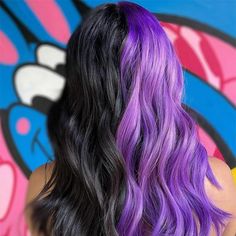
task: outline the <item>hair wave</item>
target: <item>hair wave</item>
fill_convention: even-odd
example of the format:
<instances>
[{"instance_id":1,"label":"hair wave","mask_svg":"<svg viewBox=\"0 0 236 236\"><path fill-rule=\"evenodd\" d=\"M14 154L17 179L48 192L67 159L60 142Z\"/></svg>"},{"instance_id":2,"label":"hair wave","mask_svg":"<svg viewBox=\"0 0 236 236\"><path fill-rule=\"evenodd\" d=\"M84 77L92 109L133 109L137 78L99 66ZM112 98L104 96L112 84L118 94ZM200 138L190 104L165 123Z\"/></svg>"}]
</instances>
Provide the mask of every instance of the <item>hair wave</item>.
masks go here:
<instances>
[{"instance_id":1,"label":"hair wave","mask_svg":"<svg viewBox=\"0 0 236 236\"><path fill-rule=\"evenodd\" d=\"M131 2L118 2L117 4L107 3L96 7L76 29L69 40L66 52L66 84L61 97L51 108L48 117L48 131L55 155L55 163L52 175L42 191L32 203L32 219L38 230L46 235L92 235L96 236L169 235L205 236L209 234L211 225L215 227L218 236L220 235L220 227L229 214L214 206L208 198L204 188L205 175L217 188L221 188L209 166L207 153L197 134L196 123L182 106L184 78L180 62L170 41L156 17L143 7Z\"/></svg>"}]
</instances>

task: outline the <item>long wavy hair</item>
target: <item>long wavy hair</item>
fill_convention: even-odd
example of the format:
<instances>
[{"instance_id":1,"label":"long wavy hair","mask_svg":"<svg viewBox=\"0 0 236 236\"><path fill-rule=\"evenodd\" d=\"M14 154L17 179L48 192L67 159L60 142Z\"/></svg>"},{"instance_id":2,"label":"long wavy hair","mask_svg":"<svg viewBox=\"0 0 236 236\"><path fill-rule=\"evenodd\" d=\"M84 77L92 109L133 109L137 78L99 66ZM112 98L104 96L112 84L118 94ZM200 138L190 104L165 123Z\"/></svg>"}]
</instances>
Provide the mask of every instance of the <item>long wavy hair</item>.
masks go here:
<instances>
[{"instance_id":1,"label":"long wavy hair","mask_svg":"<svg viewBox=\"0 0 236 236\"><path fill-rule=\"evenodd\" d=\"M73 33L66 48L66 84L60 99L52 106L48 115L48 132L54 152L55 165L49 180L40 193L30 205L32 209L32 220L36 228L45 235L116 236L170 235L183 236L208 235L212 225L219 236L225 219L232 215L218 208L208 199L204 187L204 180L206 176L219 190L221 187L215 178L209 164L206 149L200 142L194 120L182 105L184 79L181 64L171 43L157 18L146 9L134 3L121 1L115 4L110 3L102 4L91 11Z\"/></svg>"}]
</instances>

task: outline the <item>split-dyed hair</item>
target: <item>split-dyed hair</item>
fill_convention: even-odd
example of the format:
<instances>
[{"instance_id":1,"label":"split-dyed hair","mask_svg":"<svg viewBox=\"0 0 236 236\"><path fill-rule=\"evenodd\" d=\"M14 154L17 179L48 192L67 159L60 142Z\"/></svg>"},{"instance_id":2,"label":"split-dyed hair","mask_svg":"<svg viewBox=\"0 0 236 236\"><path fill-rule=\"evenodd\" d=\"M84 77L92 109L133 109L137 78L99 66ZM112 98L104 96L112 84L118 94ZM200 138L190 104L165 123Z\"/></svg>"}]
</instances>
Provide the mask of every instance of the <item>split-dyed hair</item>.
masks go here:
<instances>
[{"instance_id":1,"label":"split-dyed hair","mask_svg":"<svg viewBox=\"0 0 236 236\"><path fill-rule=\"evenodd\" d=\"M66 236L159 236L168 235L183 236L208 235L212 225L220 235L221 226L230 214L219 209L208 199L204 187L205 175L217 188L221 188L210 168L205 147L200 143L194 120L182 105L184 79L181 64L170 41L157 18L145 8L130 2L105 3L92 10L74 32L69 40L66 53L66 84L61 97L52 107L48 115L48 132L55 154L55 165L49 181L33 203L33 212L32 217L35 227L45 235Z\"/></svg>"}]
</instances>

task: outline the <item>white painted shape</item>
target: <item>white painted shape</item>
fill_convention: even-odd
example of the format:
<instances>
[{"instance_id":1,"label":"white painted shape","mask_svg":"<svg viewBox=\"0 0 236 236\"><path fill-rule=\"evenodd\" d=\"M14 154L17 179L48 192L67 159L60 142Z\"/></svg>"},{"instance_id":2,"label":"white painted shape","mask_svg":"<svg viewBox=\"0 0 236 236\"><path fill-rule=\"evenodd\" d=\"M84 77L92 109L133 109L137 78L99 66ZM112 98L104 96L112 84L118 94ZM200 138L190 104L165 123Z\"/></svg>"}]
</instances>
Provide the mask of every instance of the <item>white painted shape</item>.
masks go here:
<instances>
[{"instance_id":1,"label":"white painted shape","mask_svg":"<svg viewBox=\"0 0 236 236\"><path fill-rule=\"evenodd\" d=\"M29 105L32 105L32 101L35 96L40 96L45 97L53 101L55 101L59 98L64 87L65 81L64 77L59 74L39 65L27 65L20 67L17 71L15 75L15 84L17 92L22 102Z\"/></svg>"}]
</instances>

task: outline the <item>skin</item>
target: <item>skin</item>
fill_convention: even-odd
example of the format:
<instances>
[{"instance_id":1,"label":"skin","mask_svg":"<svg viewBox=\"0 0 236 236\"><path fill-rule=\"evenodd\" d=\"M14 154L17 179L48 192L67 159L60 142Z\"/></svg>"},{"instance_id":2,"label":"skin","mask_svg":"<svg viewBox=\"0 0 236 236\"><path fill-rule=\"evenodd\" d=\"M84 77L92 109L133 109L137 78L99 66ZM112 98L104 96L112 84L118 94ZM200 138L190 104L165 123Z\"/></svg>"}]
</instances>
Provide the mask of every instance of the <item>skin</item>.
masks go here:
<instances>
[{"instance_id":1,"label":"skin","mask_svg":"<svg viewBox=\"0 0 236 236\"><path fill-rule=\"evenodd\" d=\"M208 196L216 206L223 210L224 210L233 214L233 219L225 224L227 228L223 229L222 236L236 236L236 203L235 199L236 193L236 185L234 182L233 177L231 171L229 167L225 162L214 157L209 157L209 163L216 178L220 184L224 188L221 190L219 190L209 182L207 178L205 180L205 186L206 192ZM33 200L39 193L42 189L44 185L49 179L53 169L54 162L52 162L47 164L46 173L45 172L45 165L38 167L31 175L29 179L28 189L25 200L25 204L27 204ZM24 212L26 221L27 224L32 236L43 236L34 231L34 227L31 222L30 216L30 209ZM210 236L215 236L216 234L212 226ZM45 174L47 175L45 180Z\"/></svg>"},{"instance_id":2,"label":"skin","mask_svg":"<svg viewBox=\"0 0 236 236\"><path fill-rule=\"evenodd\" d=\"M219 190L209 182L207 178L205 180L205 186L206 192L208 196L217 207L230 213L233 214L233 219L228 222L225 228L222 233L222 236L236 236L236 199L235 201L236 193L236 185L233 178L232 173L228 165L223 161L219 159L213 157L209 157L209 163L212 169L215 176L219 183L223 188L222 190ZM214 236L216 235L213 229L212 228L210 236Z\"/></svg>"}]
</instances>

